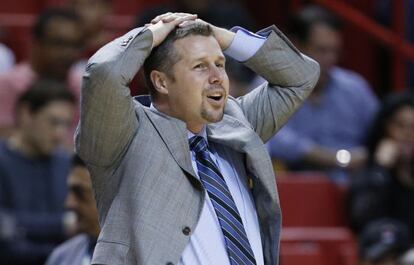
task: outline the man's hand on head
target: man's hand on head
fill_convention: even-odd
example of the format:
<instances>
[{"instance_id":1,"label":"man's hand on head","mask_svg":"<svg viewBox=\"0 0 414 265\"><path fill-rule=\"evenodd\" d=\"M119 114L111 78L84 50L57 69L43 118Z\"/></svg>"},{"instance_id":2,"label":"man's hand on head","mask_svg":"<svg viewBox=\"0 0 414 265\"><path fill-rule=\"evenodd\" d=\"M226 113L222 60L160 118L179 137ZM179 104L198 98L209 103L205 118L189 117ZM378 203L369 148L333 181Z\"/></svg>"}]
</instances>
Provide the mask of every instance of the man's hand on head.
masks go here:
<instances>
[{"instance_id":1,"label":"man's hand on head","mask_svg":"<svg viewBox=\"0 0 414 265\"><path fill-rule=\"evenodd\" d=\"M228 48L232 42L235 36L235 33L228 30L227 29L218 27L211 24L200 19L197 19L193 20L188 20L183 22L178 26L182 27L187 25L191 23L202 23L209 24L213 31L214 35L222 50L224 50Z\"/></svg>"},{"instance_id":2,"label":"man's hand on head","mask_svg":"<svg viewBox=\"0 0 414 265\"><path fill-rule=\"evenodd\" d=\"M210 25L214 33L214 35L222 50L224 50L228 48L233 40L235 35L235 33L223 28L218 27L197 18L197 14L179 13L173 13L169 12L158 16L152 20L150 24L147 24L149 30L151 30L153 34L153 48L159 45L175 27L183 27L189 24L194 23L205 23Z\"/></svg>"},{"instance_id":3,"label":"man's hand on head","mask_svg":"<svg viewBox=\"0 0 414 265\"><path fill-rule=\"evenodd\" d=\"M185 22L189 21L193 21L197 19L197 15L185 13L173 13L169 12L158 16L152 20L150 24L147 25L149 30L151 30L153 34L153 48L161 44L171 31L176 27Z\"/></svg>"}]
</instances>

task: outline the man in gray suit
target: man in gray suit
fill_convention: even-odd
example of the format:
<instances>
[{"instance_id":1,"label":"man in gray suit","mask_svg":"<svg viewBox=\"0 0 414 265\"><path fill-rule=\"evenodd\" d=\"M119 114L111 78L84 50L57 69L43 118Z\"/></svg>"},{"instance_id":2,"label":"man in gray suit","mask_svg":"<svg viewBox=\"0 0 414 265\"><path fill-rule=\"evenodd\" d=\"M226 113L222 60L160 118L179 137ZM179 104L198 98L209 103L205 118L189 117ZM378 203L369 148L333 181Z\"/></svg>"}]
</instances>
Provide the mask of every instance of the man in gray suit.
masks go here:
<instances>
[{"instance_id":1,"label":"man in gray suit","mask_svg":"<svg viewBox=\"0 0 414 265\"><path fill-rule=\"evenodd\" d=\"M255 34L240 28L229 31L198 20L196 15L181 13L167 13L157 17L144 27L135 29L101 48L89 61L84 75L81 108L81 118L76 137L76 151L88 166L91 173L98 208L101 230L91 264L149 264L278 264L281 215L273 168L264 143L274 135L311 92L319 76L319 65L298 51L274 25ZM269 81L244 96L236 99L228 95L229 85L222 51L248 66ZM152 97L131 98L127 85L143 65Z\"/></svg>"}]
</instances>

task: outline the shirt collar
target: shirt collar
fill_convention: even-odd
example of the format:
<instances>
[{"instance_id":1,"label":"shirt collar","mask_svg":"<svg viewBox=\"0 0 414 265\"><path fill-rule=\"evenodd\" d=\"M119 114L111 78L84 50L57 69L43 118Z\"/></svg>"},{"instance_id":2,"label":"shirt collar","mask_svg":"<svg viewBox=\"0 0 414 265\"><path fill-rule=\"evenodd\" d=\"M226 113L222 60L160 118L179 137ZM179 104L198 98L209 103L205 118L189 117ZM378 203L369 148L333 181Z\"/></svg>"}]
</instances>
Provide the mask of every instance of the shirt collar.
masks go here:
<instances>
[{"instance_id":1,"label":"shirt collar","mask_svg":"<svg viewBox=\"0 0 414 265\"><path fill-rule=\"evenodd\" d=\"M206 126L203 126L202 130L197 134L192 133L191 131L187 130L187 135L188 139L189 139L194 136L199 136L203 137L206 141L208 143L207 139Z\"/></svg>"},{"instance_id":2,"label":"shirt collar","mask_svg":"<svg viewBox=\"0 0 414 265\"><path fill-rule=\"evenodd\" d=\"M192 137L197 135L198 136L202 136L206 141L208 143L207 139L206 126L203 126L202 130L199 133L195 134L188 130L187 131L187 138L190 139ZM157 110L155 106L151 103L150 108L152 110L156 112L161 113L159 110Z\"/></svg>"}]
</instances>

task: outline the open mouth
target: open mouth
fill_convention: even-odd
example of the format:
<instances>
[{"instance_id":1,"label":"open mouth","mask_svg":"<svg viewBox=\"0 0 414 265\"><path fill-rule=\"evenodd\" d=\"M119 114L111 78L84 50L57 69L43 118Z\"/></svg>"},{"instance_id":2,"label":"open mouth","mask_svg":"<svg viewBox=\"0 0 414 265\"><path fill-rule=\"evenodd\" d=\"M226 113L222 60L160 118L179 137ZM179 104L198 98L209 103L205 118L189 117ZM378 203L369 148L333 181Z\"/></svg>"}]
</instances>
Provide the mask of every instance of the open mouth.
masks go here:
<instances>
[{"instance_id":1,"label":"open mouth","mask_svg":"<svg viewBox=\"0 0 414 265\"><path fill-rule=\"evenodd\" d=\"M223 97L223 95L211 95L206 97L208 97L208 98L213 100L216 101L220 101Z\"/></svg>"},{"instance_id":2,"label":"open mouth","mask_svg":"<svg viewBox=\"0 0 414 265\"><path fill-rule=\"evenodd\" d=\"M221 89L216 89L209 91L206 95L210 102L216 103L220 103L224 98L225 96L225 92Z\"/></svg>"}]
</instances>

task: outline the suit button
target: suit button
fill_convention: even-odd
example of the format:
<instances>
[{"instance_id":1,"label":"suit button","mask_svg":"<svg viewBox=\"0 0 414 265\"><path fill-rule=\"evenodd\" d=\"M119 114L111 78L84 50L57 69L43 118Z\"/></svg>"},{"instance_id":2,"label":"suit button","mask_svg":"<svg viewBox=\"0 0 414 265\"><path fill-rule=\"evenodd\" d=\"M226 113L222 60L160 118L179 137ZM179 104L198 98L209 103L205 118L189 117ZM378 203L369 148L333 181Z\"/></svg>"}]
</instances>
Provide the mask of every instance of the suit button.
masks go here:
<instances>
[{"instance_id":1,"label":"suit button","mask_svg":"<svg viewBox=\"0 0 414 265\"><path fill-rule=\"evenodd\" d=\"M175 265L171 262L167 262L166 265Z\"/></svg>"},{"instance_id":2,"label":"suit button","mask_svg":"<svg viewBox=\"0 0 414 265\"><path fill-rule=\"evenodd\" d=\"M188 236L191 232L191 229L190 228L186 226L187 227L184 227L182 231L184 235Z\"/></svg>"}]
</instances>

